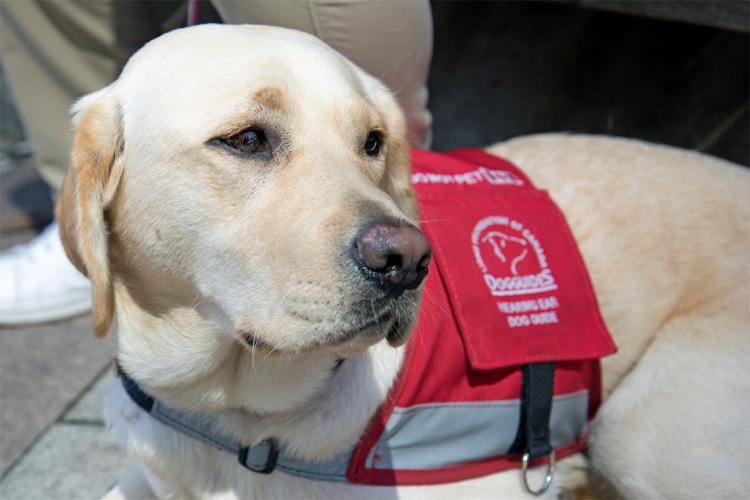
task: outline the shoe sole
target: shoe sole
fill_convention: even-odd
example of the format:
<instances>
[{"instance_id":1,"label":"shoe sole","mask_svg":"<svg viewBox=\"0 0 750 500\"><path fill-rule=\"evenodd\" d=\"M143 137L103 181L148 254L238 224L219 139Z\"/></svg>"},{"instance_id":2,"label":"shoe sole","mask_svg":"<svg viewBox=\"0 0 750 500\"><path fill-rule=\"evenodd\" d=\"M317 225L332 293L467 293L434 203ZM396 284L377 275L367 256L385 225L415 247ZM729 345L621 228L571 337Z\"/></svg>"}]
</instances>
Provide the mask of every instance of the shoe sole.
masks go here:
<instances>
[{"instance_id":1,"label":"shoe sole","mask_svg":"<svg viewBox=\"0 0 750 500\"><path fill-rule=\"evenodd\" d=\"M86 313L91 310L91 304L90 291L83 294L71 294L64 300L51 301L42 305L36 304L35 308L18 308L11 310L0 311L0 325L15 326L33 324L56 321L66 319Z\"/></svg>"}]
</instances>

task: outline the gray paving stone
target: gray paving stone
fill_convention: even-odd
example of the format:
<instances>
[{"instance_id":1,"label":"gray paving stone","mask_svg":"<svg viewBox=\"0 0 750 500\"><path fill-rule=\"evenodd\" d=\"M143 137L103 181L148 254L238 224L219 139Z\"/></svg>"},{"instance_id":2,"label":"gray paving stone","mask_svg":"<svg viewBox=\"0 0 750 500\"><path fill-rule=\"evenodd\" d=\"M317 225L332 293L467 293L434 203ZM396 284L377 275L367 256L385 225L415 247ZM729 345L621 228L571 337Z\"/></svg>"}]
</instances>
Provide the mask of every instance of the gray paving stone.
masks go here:
<instances>
[{"instance_id":1,"label":"gray paving stone","mask_svg":"<svg viewBox=\"0 0 750 500\"><path fill-rule=\"evenodd\" d=\"M63 417L62 421L67 423L84 422L104 424L104 407L109 386L113 378L113 371L107 370L94 383Z\"/></svg>"},{"instance_id":2,"label":"gray paving stone","mask_svg":"<svg viewBox=\"0 0 750 500\"><path fill-rule=\"evenodd\" d=\"M82 316L69 321L18 328L0 328L0 473L16 460L35 438L62 415L88 386L107 368L114 354L114 339L110 337L103 341L97 341L91 332L91 316Z\"/></svg>"},{"instance_id":3,"label":"gray paving stone","mask_svg":"<svg viewBox=\"0 0 750 500\"><path fill-rule=\"evenodd\" d=\"M124 467L126 460L123 454L115 444L104 427L100 425L74 425L61 423L53 426L9 472L0 483L0 498L4 500L40 500L44 499L73 500L98 499L116 483Z\"/></svg>"}]
</instances>

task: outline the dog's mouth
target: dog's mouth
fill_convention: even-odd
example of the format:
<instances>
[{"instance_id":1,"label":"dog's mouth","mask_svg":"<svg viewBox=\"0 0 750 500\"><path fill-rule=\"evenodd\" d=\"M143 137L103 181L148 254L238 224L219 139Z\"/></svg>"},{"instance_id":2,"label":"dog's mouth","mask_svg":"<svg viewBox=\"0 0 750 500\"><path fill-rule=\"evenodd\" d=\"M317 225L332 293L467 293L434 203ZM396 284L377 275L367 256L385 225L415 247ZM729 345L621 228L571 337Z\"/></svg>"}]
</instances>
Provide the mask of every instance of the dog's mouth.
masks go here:
<instances>
[{"instance_id":1,"label":"dog's mouth","mask_svg":"<svg viewBox=\"0 0 750 500\"><path fill-rule=\"evenodd\" d=\"M250 347L254 348L266 346L268 345L260 339L253 333L247 333L242 336L243 341Z\"/></svg>"},{"instance_id":2,"label":"dog's mouth","mask_svg":"<svg viewBox=\"0 0 750 500\"><path fill-rule=\"evenodd\" d=\"M275 348L258 337L255 333L251 332L240 332L240 338L242 345L254 351L258 351L270 353L275 351Z\"/></svg>"},{"instance_id":3,"label":"dog's mouth","mask_svg":"<svg viewBox=\"0 0 750 500\"><path fill-rule=\"evenodd\" d=\"M297 338L306 340L293 346L278 345L273 338L250 329L237 332L238 339L243 346L253 352L263 352L269 354L296 353L308 352L326 348L334 348L355 349L366 348L385 338L393 347L402 345L408 337L415 318L419 302L418 292L414 291L405 294L396 300L383 297L360 299L350 303L344 312L320 318L315 316L308 311L289 309L293 318L304 325L298 331Z\"/></svg>"},{"instance_id":4,"label":"dog's mouth","mask_svg":"<svg viewBox=\"0 0 750 500\"><path fill-rule=\"evenodd\" d=\"M353 326L345 329L343 333L336 335L340 338L337 343L343 343L358 335L365 333L369 336L375 334L379 336L385 330L385 326L392 322L394 314L392 310L388 309L377 313L367 319L355 321Z\"/></svg>"},{"instance_id":5,"label":"dog's mouth","mask_svg":"<svg viewBox=\"0 0 750 500\"><path fill-rule=\"evenodd\" d=\"M391 346L396 347L401 345L408 339L411 328L416 316L418 301L409 299L391 302L379 311L370 314L368 318L362 321L356 322L354 326L345 330L343 334L338 334L336 344L345 344L358 337L364 340L375 342L385 338Z\"/></svg>"},{"instance_id":6,"label":"dog's mouth","mask_svg":"<svg viewBox=\"0 0 750 500\"><path fill-rule=\"evenodd\" d=\"M319 340L302 349L306 352L324 347L339 347L354 344L372 344L384 338L394 347L402 344L404 339L408 337L408 326L412 321L401 317L391 307L363 319L358 318L352 321L352 325L340 330L325 335ZM280 354L284 351L261 338L253 332L240 332L239 338L241 343L244 347L253 351L270 354L275 353Z\"/></svg>"}]
</instances>

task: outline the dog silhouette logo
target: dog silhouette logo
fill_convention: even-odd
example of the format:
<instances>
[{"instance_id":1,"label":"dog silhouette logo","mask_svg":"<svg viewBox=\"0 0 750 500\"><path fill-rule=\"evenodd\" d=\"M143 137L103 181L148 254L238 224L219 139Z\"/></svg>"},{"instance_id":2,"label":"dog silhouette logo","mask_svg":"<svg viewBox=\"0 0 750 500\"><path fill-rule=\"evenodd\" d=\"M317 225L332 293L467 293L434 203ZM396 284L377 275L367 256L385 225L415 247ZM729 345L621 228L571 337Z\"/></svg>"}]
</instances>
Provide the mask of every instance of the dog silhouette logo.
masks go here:
<instances>
[{"instance_id":1,"label":"dog silhouette logo","mask_svg":"<svg viewBox=\"0 0 750 500\"><path fill-rule=\"evenodd\" d=\"M473 229L471 240L473 253L477 264L483 274L485 283L493 296L523 295L557 290L556 281L548 265L547 259L541 244L534 234L520 222L501 215L494 215L480 220Z\"/></svg>"},{"instance_id":2,"label":"dog silhouette logo","mask_svg":"<svg viewBox=\"0 0 750 500\"><path fill-rule=\"evenodd\" d=\"M508 235L500 231L490 231L480 239L481 242L489 242L493 249L494 254L504 263L508 263L510 258L510 270L514 276L518 276L518 265L528 254L528 252L526 240ZM506 256L506 252L512 252L510 256ZM516 248L514 253L514 247Z\"/></svg>"}]
</instances>

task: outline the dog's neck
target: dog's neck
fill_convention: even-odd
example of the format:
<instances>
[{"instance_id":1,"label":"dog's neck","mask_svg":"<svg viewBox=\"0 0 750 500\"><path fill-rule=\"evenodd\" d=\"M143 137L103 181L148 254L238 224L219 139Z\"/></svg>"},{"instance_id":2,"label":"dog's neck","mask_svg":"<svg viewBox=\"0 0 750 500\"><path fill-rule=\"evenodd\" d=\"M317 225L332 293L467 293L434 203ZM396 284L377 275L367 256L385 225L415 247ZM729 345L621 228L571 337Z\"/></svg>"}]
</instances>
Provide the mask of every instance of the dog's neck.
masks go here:
<instances>
[{"instance_id":1,"label":"dog's neck","mask_svg":"<svg viewBox=\"0 0 750 500\"><path fill-rule=\"evenodd\" d=\"M387 394L399 370L403 357L403 348L394 349L382 341L349 358L337 369L340 352L333 348L298 354L253 352L224 330L225 326L210 319L196 307L163 312L158 315L146 312L126 296L118 295L117 313L118 357L122 366L147 392L170 405L192 411L209 412L219 415L226 430L245 442L251 442L271 437L281 440L301 458L315 459L328 457L354 444Z\"/></svg>"}]
</instances>

